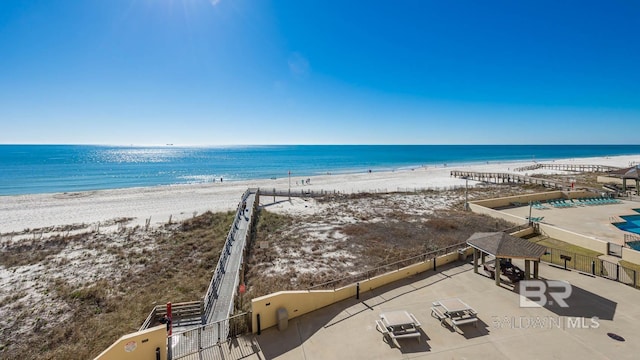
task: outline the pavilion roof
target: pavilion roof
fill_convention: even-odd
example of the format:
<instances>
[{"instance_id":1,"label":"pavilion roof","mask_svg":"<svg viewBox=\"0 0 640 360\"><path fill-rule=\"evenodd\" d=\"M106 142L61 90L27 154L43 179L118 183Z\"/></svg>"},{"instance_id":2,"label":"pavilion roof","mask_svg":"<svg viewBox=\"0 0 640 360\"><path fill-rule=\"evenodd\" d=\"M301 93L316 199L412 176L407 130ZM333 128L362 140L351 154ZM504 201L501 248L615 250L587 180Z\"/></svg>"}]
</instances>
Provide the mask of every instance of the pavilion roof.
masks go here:
<instances>
[{"instance_id":1,"label":"pavilion roof","mask_svg":"<svg viewBox=\"0 0 640 360\"><path fill-rule=\"evenodd\" d=\"M468 245L498 258L512 258L539 261L541 256L547 251L545 247L521 238L515 237L503 232L478 232L469 237L467 241Z\"/></svg>"},{"instance_id":2,"label":"pavilion roof","mask_svg":"<svg viewBox=\"0 0 640 360\"><path fill-rule=\"evenodd\" d=\"M609 175L625 179L640 179L640 165L635 165L637 166L630 167L609 172Z\"/></svg>"}]
</instances>

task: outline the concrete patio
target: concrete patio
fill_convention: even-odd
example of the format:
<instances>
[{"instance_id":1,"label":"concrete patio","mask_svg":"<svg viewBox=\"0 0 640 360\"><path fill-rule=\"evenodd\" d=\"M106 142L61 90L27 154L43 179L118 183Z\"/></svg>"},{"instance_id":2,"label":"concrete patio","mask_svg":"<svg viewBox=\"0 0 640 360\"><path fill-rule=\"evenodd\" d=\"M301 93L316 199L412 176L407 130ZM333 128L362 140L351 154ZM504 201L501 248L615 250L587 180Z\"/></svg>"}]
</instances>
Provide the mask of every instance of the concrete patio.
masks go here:
<instances>
[{"instance_id":1,"label":"concrete patio","mask_svg":"<svg viewBox=\"0 0 640 360\"><path fill-rule=\"evenodd\" d=\"M452 266L443 267L436 272L432 271L362 294L360 300L352 299L343 301L289 321L287 330L281 332L275 327L264 330L261 335L235 342L247 345L253 343L253 353L245 353L247 359L507 359L570 359L577 358L600 359L636 359L640 350L640 325L640 291L613 281L587 276L574 271L567 271L544 264L540 266L540 277L551 280L567 280L572 286L571 296L567 298L568 308L551 305L543 307L520 307L520 297L511 285L496 286L493 280L481 274L474 274L470 263L457 263ZM406 310L414 314L423 325L420 343L413 339L400 340L400 348L392 346L374 326L381 313L394 310ZM480 320L477 328L472 325L462 325L462 334L442 324L431 316L430 308L433 301L447 298L460 298L476 310ZM611 339L608 332L624 337L625 341Z\"/></svg>"},{"instance_id":2,"label":"concrete patio","mask_svg":"<svg viewBox=\"0 0 640 360\"><path fill-rule=\"evenodd\" d=\"M640 209L640 202L623 200L618 204L594 205L577 206L562 208L555 208L550 205L543 203L547 208L542 210L535 209L531 209L531 217L544 217L542 223L556 226L563 229L620 245L624 244L624 232L611 223L611 217L616 217L626 215L636 215L640 214L632 209ZM523 218L524 223L529 215L529 205L500 209L500 211Z\"/></svg>"}]
</instances>

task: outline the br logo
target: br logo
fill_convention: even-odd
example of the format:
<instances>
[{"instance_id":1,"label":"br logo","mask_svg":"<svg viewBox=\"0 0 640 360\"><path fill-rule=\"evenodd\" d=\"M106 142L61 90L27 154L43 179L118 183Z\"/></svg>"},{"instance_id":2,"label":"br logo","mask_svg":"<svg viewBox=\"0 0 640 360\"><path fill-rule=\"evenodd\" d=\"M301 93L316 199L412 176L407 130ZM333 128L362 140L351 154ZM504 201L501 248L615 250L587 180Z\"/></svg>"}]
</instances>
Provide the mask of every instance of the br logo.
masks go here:
<instances>
[{"instance_id":1,"label":"br logo","mask_svg":"<svg viewBox=\"0 0 640 360\"><path fill-rule=\"evenodd\" d=\"M531 307L540 307L556 305L565 308L569 307L565 300L571 295L572 289L571 285L567 281L553 280L524 280L519 282L520 307L530 308Z\"/></svg>"}]
</instances>

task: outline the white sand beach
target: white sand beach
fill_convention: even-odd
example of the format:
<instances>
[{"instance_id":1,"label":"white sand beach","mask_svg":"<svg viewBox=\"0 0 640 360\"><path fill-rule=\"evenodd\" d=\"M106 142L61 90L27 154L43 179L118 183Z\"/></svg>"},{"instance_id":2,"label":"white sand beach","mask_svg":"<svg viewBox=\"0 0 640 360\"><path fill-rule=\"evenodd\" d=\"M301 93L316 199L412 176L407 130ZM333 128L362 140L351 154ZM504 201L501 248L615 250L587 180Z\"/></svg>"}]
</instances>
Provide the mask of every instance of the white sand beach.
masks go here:
<instances>
[{"instance_id":1,"label":"white sand beach","mask_svg":"<svg viewBox=\"0 0 640 360\"><path fill-rule=\"evenodd\" d=\"M143 225L150 217L152 226L167 223L171 217L172 221L179 221L207 211L225 211L235 209L243 192L248 188L273 188L285 190L289 188L289 178L282 178L232 182L135 188L68 193L21 195L0 197L0 233L20 232L24 230L66 225L104 223L117 218L133 218L128 226ZM464 170L490 172L511 172L518 167L532 165L533 161L477 164L462 166L431 166L397 171L325 175L309 177L292 176L290 180L292 190L306 189L315 191L326 190L346 193L376 191L395 191L402 189L445 188L465 185L465 180L450 177L450 170ZM559 164L589 164L627 167L640 161L640 155L628 156L565 159L554 161ZM301 201L281 203L278 208L287 211L304 211L305 204ZM554 171L540 169L526 172L530 175ZM475 185L470 181L469 186Z\"/></svg>"}]
</instances>

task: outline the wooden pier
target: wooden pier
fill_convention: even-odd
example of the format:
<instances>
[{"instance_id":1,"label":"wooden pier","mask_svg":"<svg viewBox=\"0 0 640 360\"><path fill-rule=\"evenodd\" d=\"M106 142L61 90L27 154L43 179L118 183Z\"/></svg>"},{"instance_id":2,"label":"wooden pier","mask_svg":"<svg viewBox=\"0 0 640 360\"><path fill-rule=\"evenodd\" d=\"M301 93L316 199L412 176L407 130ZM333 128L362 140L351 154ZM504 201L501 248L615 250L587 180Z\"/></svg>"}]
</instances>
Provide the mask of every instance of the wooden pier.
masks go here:
<instances>
[{"instance_id":1,"label":"wooden pier","mask_svg":"<svg viewBox=\"0 0 640 360\"><path fill-rule=\"evenodd\" d=\"M564 171L577 172L600 172L600 173L612 171L621 169L619 167L600 165L571 164L540 163L531 165L517 168L513 170L519 172L523 171L527 171L539 169L544 169Z\"/></svg>"}]
</instances>

